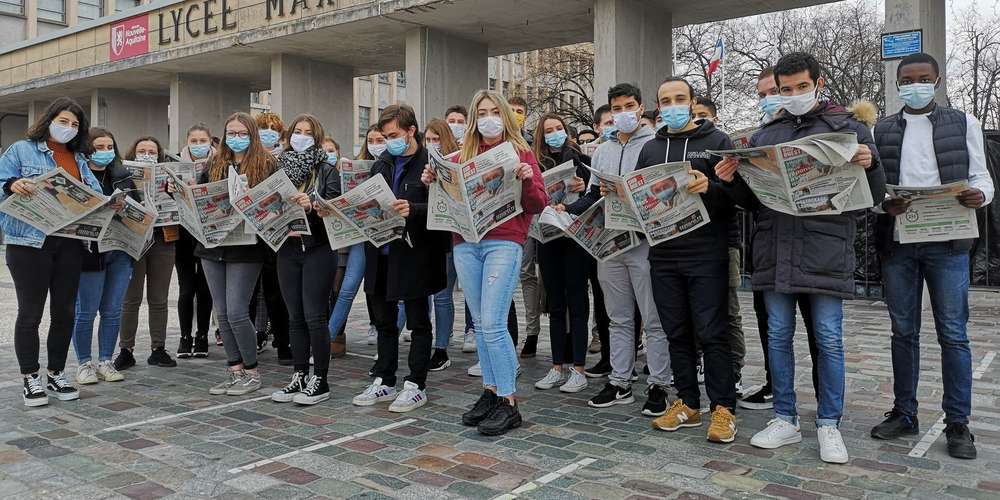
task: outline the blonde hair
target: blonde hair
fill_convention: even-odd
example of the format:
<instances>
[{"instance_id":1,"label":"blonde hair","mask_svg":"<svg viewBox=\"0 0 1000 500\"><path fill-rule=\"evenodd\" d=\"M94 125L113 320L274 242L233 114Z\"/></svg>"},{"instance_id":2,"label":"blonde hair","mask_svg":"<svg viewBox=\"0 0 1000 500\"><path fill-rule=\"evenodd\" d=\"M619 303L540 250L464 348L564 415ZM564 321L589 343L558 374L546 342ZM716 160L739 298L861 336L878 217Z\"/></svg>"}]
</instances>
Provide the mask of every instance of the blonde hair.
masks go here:
<instances>
[{"instance_id":1,"label":"blonde hair","mask_svg":"<svg viewBox=\"0 0 1000 500\"><path fill-rule=\"evenodd\" d=\"M504 129L501 137L501 141L511 142L517 152L523 152L532 150L521 134L521 130L516 121L512 109L505 98L498 92L484 89L477 91L473 97L469 110L468 126L466 130L460 155L460 161L465 162L475 157L479 152L482 137L478 130L478 106L484 100L489 99L499 108Z\"/></svg>"}]
</instances>

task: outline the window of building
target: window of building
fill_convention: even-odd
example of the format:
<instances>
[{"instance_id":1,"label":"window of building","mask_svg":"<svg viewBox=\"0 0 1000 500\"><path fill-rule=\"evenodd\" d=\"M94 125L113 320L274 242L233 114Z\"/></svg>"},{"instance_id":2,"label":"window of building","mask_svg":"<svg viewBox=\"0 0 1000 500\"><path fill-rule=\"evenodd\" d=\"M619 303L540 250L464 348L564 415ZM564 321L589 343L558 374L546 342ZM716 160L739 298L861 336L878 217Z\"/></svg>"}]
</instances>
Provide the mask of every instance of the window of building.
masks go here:
<instances>
[{"instance_id":1,"label":"window of building","mask_svg":"<svg viewBox=\"0 0 1000 500\"><path fill-rule=\"evenodd\" d=\"M24 0L0 0L0 13L6 13L20 15L24 15Z\"/></svg>"},{"instance_id":2,"label":"window of building","mask_svg":"<svg viewBox=\"0 0 1000 500\"><path fill-rule=\"evenodd\" d=\"M388 85L390 83L389 79L389 75L387 73L383 73L378 75L378 79L379 83Z\"/></svg>"},{"instance_id":3,"label":"window of building","mask_svg":"<svg viewBox=\"0 0 1000 500\"><path fill-rule=\"evenodd\" d=\"M365 139L367 131L370 126L371 115L370 117L371 108L366 106L358 106L359 122L359 127L358 134L362 141Z\"/></svg>"},{"instance_id":4,"label":"window of building","mask_svg":"<svg viewBox=\"0 0 1000 500\"><path fill-rule=\"evenodd\" d=\"M103 16L103 0L79 0L78 7L78 17L81 22L91 20L97 19Z\"/></svg>"},{"instance_id":5,"label":"window of building","mask_svg":"<svg viewBox=\"0 0 1000 500\"><path fill-rule=\"evenodd\" d=\"M65 0L38 0L38 11L37 15L39 20L49 21L59 23L66 23L65 15L66 5Z\"/></svg>"},{"instance_id":6,"label":"window of building","mask_svg":"<svg viewBox=\"0 0 1000 500\"><path fill-rule=\"evenodd\" d=\"M397 83L398 87L406 87L406 72L404 71L400 71L398 72L397 73Z\"/></svg>"},{"instance_id":7,"label":"window of building","mask_svg":"<svg viewBox=\"0 0 1000 500\"><path fill-rule=\"evenodd\" d=\"M489 90L496 90L496 79L494 78L490 78L489 81Z\"/></svg>"},{"instance_id":8,"label":"window of building","mask_svg":"<svg viewBox=\"0 0 1000 500\"><path fill-rule=\"evenodd\" d=\"M141 0L115 0L115 12L120 12L131 9L137 7L141 5Z\"/></svg>"},{"instance_id":9,"label":"window of building","mask_svg":"<svg viewBox=\"0 0 1000 500\"><path fill-rule=\"evenodd\" d=\"M502 84L502 93L505 97L509 95L509 82L505 81Z\"/></svg>"}]
</instances>

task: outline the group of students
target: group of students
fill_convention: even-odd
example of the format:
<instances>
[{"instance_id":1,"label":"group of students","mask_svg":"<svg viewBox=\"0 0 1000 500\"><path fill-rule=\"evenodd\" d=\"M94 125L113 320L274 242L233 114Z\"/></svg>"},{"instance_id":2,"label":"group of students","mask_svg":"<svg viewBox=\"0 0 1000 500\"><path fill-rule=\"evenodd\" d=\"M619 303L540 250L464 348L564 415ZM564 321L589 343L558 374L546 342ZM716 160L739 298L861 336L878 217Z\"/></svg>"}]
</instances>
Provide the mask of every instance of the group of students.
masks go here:
<instances>
[{"instance_id":1,"label":"group of students","mask_svg":"<svg viewBox=\"0 0 1000 500\"><path fill-rule=\"evenodd\" d=\"M775 418L749 440L754 447L775 448L802 441L796 406L793 340L798 306L806 326L817 406L816 424L821 460L845 464L849 455L839 430L844 407L845 373L841 301L854 295L856 213L796 218L764 207L738 173L738 161L707 152L732 149L730 137L714 125L717 109L683 78L665 78L650 104L634 84L620 83L607 90L608 103L597 110L592 129L576 133L558 114L542 114L532 132L524 131L525 101L486 90L476 92L469 107L453 106L421 130L412 107L389 105L367 132L359 158L373 161L370 174L382 176L397 198L391 208L406 219L403 237L378 248L365 242L343 250L344 271L338 280L338 252L331 250L321 218L328 215L308 195L315 191L326 200L341 194L338 147L312 115L297 115L285 129L269 123L275 118L236 113L225 122L224 139L214 146L207 126L192 126L181 158L200 164L198 183L224 180L231 165L254 186L281 168L300 192L289 200L305 208L312 234L292 237L273 256L281 304L287 311L292 380L271 396L274 401L314 404L329 398L328 373L332 337L341 339L350 308L363 280L377 356L370 383L352 402L363 407L389 402L388 411L409 412L426 404L428 372L446 369L455 313L454 286L460 284L467 304L464 349L479 355L469 374L482 377L483 392L461 420L486 435L500 435L522 424L515 385L520 372L514 292L522 285L527 331L520 358L535 357L541 313L548 312L553 366L534 388L581 392L593 377L609 380L587 403L596 408L633 404L641 332L645 338L647 388L642 412L656 429L669 431L702 426L701 382L709 402L707 440L727 444L737 437L736 409L774 409ZM957 198L965 207L980 208L993 200L993 184L986 167L981 128L972 116L933 103L939 68L931 55L915 54L900 61L897 81L904 109L875 123L859 105L848 110L823 98L822 67L809 53L789 53L759 75L757 87L762 119L750 145L766 147L825 132L853 132L859 145L851 163L864 168L879 222L878 238L890 319L895 402L871 435L884 440L917 433L920 297L924 280L928 283L943 360L945 431L951 456L974 459L976 452L968 421L971 410L971 353L967 337L970 240L901 245L892 224L909 202L886 197L886 183L921 187L967 179L970 187ZM28 406L47 403L46 391L64 400L78 397L63 371L71 337L81 366L90 366L90 337L96 310L101 314L99 363L91 370L96 379L122 380L111 358L121 316L123 354L134 345L135 317L145 274L151 308L152 364L164 364L165 307L153 313L175 261L182 268L176 227L157 228L154 246L135 264L120 252L99 253L65 238L49 237L9 216L0 215L19 306L14 338ZM547 207L580 215L614 188L591 178L590 169L619 176L666 162L689 162L691 179L683 189L702 197L711 222L680 237L651 246L640 233L638 246L600 263L566 237L543 244L527 236L532 218ZM59 99L0 160L4 196L31 194L32 178L58 166L105 194L132 184L110 132L89 128L85 112L70 99ZM518 153L522 213L488 232L479 243L426 227L428 194L437 177L428 160L431 149L462 163L506 142ZM184 266L204 274L229 366L227 376L209 392L239 396L261 388L251 301L271 253L259 240L253 245L206 248L194 241ZM738 301L742 244L737 221L742 210L752 214L749 254L766 383L743 391L740 374L746 352ZM577 166L569 190L581 196L567 205L548 199L542 173L567 161ZM51 295L48 371L44 384L38 372L38 327L46 297ZM164 153L155 138L140 138L123 159L162 162ZM194 337L183 327L180 354L207 355L207 335L200 325ZM592 294L601 361L585 369ZM405 324L409 373L398 388L398 349ZM578 145L598 141L590 157ZM199 287L181 278L182 293Z\"/></svg>"}]
</instances>

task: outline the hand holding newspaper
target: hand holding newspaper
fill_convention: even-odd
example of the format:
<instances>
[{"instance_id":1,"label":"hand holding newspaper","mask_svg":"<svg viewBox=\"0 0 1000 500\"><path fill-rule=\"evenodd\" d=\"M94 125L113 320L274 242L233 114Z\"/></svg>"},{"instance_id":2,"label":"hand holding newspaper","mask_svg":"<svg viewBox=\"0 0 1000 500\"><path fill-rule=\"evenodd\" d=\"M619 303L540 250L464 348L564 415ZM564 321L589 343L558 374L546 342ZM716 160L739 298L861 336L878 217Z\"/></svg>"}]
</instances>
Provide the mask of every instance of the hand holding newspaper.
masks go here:
<instances>
[{"instance_id":1,"label":"hand holding newspaper","mask_svg":"<svg viewBox=\"0 0 1000 500\"><path fill-rule=\"evenodd\" d=\"M588 167L591 173L593 183L604 186L605 196L606 223L608 228L632 231L642 231L642 227L638 220L634 211L625 198L626 190L625 179L621 176L607 173Z\"/></svg>"},{"instance_id":2,"label":"hand holding newspaper","mask_svg":"<svg viewBox=\"0 0 1000 500\"><path fill-rule=\"evenodd\" d=\"M540 216L539 221L542 225L556 228L572 239L600 262L604 262L638 245L639 241L634 232L605 228L605 208L606 200L600 200L577 217L564 212L559 212L548 206Z\"/></svg>"},{"instance_id":3,"label":"hand holding newspaper","mask_svg":"<svg viewBox=\"0 0 1000 500\"><path fill-rule=\"evenodd\" d=\"M239 177L231 165L229 177L230 186L235 188L236 193L230 192L232 204L248 225L272 250L277 251L287 239L295 234L311 234L304 209L289 200L299 193L288 177L284 170L278 170L256 186L244 192L240 182L232 180ZM232 196L241 192L243 196Z\"/></svg>"},{"instance_id":4,"label":"hand holding newspaper","mask_svg":"<svg viewBox=\"0 0 1000 500\"><path fill-rule=\"evenodd\" d=\"M131 198L125 196L122 208L115 212L98 243L98 252L105 252L116 250L121 250L136 260L140 259L152 240L152 236L157 213L151 205L137 202Z\"/></svg>"},{"instance_id":5,"label":"hand holding newspaper","mask_svg":"<svg viewBox=\"0 0 1000 500\"><path fill-rule=\"evenodd\" d=\"M244 245L254 244L256 240L254 233L247 233L244 220L233 208L230 201L229 180L222 180L203 184L191 185L167 167L165 169L174 186L174 197L180 224L207 249L221 246Z\"/></svg>"},{"instance_id":6,"label":"hand holding newspaper","mask_svg":"<svg viewBox=\"0 0 1000 500\"><path fill-rule=\"evenodd\" d=\"M931 187L905 187L894 185L887 185L887 191L890 197L910 200L910 204L905 213L895 216L895 235L902 244L925 242L947 241L959 239L971 239L979 237L976 210L964 207L958 200L958 194L970 188L967 180Z\"/></svg>"},{"instance_id":7,"label":"hand holding newspaper","mask_svg":"<svg viewBox=\"0 0 1000 500\"><path fill-rule=\"evenodd\" d=\"M30 195L11 194L0 205L0 211L36 228L47 236L87 216L107 203L109 198L95 191L59 167L40 176L30 179L34 187L34 192Z\"/></svg>"},{"instance_id":8,"label":"hand holding newspaper","mask_svg":"<svg viewBox=\"0 0 1000 500\"><path fill-rule=\"evenodd\" d=\"M578 193L570 192L570 184L575 176L576 168L574 162L571 160L543 172L543 178L551 207L560 204L567 205L576 201L579 197ZM539 224L540 214L534 216L529 228L529 236L540 242L545 243L564 236L562 231L550 225Z\"/></svg>"},{"instance_id":9,"label":"hand holding newspaper","mask_svg":"<svg viewBox=\"0 0 1000 500\"><path fill-rule=\"evenodd\" d=\"M333 214L324 218L325 227L330 240L331 248L337 249L364 241L368 241L378 248L394 240L403 237L406 224L406 220L391 207L396 200L395 196L382 175L375 175L341 196L328 201L324 200L320 201L321 206L328 210L333 210Z\"/></svg>"}]
</instances>

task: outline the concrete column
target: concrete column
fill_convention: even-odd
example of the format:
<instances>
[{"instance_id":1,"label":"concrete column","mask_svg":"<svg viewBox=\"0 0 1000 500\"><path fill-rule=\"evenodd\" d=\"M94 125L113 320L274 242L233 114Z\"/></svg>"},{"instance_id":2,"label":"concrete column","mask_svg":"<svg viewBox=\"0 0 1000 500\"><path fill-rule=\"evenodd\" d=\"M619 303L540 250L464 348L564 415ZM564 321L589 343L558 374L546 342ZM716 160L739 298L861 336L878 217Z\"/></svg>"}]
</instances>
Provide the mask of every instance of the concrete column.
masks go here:
<instances>
[{"instance_id":1,"label":"concrete column","mask_svg":"<svg viewBox=\"0 0 1000 500\"><path fill-rule=\"evenodd\" d=\"M101 0L103 7L103 16L109 16L115 14L116 6L115 0Z\"/></svg>"},{"instance_id":2,"label":"concrete column","mask_svg":"<svg viewBox=\"0 0 1000 500\"><path fill-rule=\"evenodd\" d=\"M661 81L672 74L672 38L671 34L672 18L671 12L663 8L661 3L644 0L594 0L595 105L605 104L608 88L618 83L626 82L636 84L642 92L645 102L654 103L655 93ZM651 109L652 104L647 104L645 109Z\"/></svg>"},{"instance_id":3,"label":"concrete column","mask_svg":"<svg viewBox=\"0 0 1000 500\"><path fill-rule=\"evenodd\" d=\"M120 150L123 154L138 137L149 136L157 138L169 152L173 152L165 141L169 138L168 118L169 96L144 94L118 89L98 89L91 92L90 100L90 117L92 125L105 128L114 133Z\"/></svg>"},{"instance_id":4,"label":"concrete column","mask_svg":"<svg viewBox=\"0 0 1000 500\"><path fill-rule=\"evenodd\" d=\"M286 124L298 114L308 113L317 117L323 124L326 134L340 141L345 141L354 134L353 119L353 69L303 58L286 54L272 55L271 68L271 111L281 116Z\"/></svg>"},{"instance_id":5,"label":"concrete column","mask_svg":"<svg viewBox=\"0 0 1000 500\"><path fill-rule=\"evenodd\" d=\"M28 101L28 120L29 126L35 122L41 114L42 115L48 103L43 101Z\"/></svg>"},{"instance_id":6,"label":"concrete column","mask_svg":"<svg viewBox=\"0 0 1000 500\"><path fill-rule=\"evenodd\" d=\"M30 40L38 36L38 0L25 0L26 31L25 29L26 39Z\"/></svg>"},{"instance_id":7,"label":"concrete column","mask_svg":"<svg viewBox=\"0 0 1000 500\"><path fill-rule=\"evenodd\" d=\"M66 23L68 27L72 27L77 25L79 21L78 15L79 7L79 0L65 0L65 13Z\"/></svg>"},{"instance_id":8,"label":"concrete column","mask_svg":"<svg viewBox=\"0 0 1000 500\"><path fill-rule=\"evenodd\" d=\"M922 29L923 51L934 57L939 63L941 80L936 95L936 101L942 105L947 105L946 73L946 4L945 0L885 0L885 29L887 33L917 29ZM900 60L892 60L884 62L886 93L885 97L887 114L895 113L903 107L896 88L896 71Z\"/></svg>"},{"instance_id":9,"label":"concrete column","mask_svg":"<svg viewBox=\"0 0 1000 500\"><path fill-rule=\"evenodd\" d=\"M417 28L407 32L405 67L407 78L407 101L415 110L421 127L432 117L440 117L449 106L457 104L467 105L476 91L488 87L488 54L486 45L463 39L427 28Z\"/></svg>"},{"instance_id":10,"label":"concrete column","mask_svg":"<svg viewBox=\"0 0 1000 500\"><path fill-rule=\"evenodd\" d=\"M186 130L191 126L202 122L212 130L214 135L221 137L225 119L236 111L250 112L250 89L247 84L223 81L212 78L185 74L174 74L170 82L169 130L168 150L175 153L184 147Z\"/></svg>"}]
</instances>

